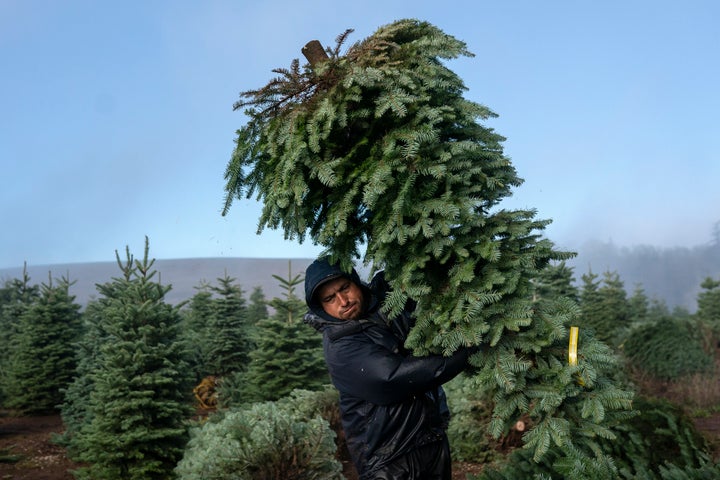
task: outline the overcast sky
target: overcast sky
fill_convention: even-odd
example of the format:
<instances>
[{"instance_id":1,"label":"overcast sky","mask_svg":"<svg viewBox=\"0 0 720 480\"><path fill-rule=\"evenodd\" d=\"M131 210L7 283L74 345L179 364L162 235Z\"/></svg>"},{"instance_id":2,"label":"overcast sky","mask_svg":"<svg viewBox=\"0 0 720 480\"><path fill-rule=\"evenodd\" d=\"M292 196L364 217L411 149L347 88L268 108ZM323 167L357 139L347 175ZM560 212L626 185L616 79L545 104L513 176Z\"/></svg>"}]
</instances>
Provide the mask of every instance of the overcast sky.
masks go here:
<instances>
[{"instance_id":1,"label":"overcast sky","mask_svg":"<svg viewBox=\"0 0 720 480\"><path fill-rule=\"evenodd\" d=\"M507 138L504 149L525 182L502 206L538 209L538 217L554 220L545 234L563 248L578 249L590 238L622 245L693 246L707 243L720 213L720 2L708 1L423 1L364 0L248 1L127 0L120 2L65 0L0 0L0 267L114 260L115 249L141 255L145 236L150 238L150 256L161 259L200 257L314 257L321 248L284 240L280 231L255 232L261 206L254 201L236 201L227 217L221 217L225 168L233 150L235 133L246 118L231 108L241 91L262 87L272 76L272 68L287 67L307 41L317 39L329 47L346 28L355 29L347 45L369 36L380 26L404 17L426 20L466 43L476 57L456 60L448 64L468 85L467 98L488 106L500 116L485 123Z\"/></svg>"}]
</instances>

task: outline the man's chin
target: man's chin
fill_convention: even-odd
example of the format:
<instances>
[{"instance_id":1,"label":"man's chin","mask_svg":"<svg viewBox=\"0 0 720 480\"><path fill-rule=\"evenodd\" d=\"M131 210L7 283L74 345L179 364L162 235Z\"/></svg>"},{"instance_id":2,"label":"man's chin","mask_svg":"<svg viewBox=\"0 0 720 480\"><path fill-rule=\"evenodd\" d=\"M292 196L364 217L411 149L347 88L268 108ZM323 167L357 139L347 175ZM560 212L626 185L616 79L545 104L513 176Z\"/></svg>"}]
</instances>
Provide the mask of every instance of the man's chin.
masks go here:
<instances>
[{"instance_id":1,"label":"man's chin","mask_svg":"<svg viewBox=\"0 0 720 480\"><path fill-rule=\"evenodd\" d=\"M354 307L345 312L343 312L343 319L348 320L356 320L361 317L360 316L360 309L356 307Z\"/></svg>"}]
</instances>

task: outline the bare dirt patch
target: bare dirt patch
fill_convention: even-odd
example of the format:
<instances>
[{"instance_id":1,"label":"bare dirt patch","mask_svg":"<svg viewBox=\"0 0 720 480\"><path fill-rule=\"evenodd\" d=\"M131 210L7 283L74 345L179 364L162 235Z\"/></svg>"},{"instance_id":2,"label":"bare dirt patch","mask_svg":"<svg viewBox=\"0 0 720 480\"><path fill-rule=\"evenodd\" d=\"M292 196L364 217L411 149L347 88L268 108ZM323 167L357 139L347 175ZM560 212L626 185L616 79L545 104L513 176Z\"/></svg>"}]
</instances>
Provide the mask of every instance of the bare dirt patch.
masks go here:
<instances>
[{"instance_id":1,"label":"bare dirt patch","mask_svg":"<svg viewBox=\"0 0 720 480\"><path fill-rule=\"evenodd\" d=\"M0 480L71 480L75 477L69 471L80 467L66 457L65 449L53 443L51 439L54 434L62 433L64 428L60 415L28 416L14 416L7 414L0 414Z\"/></svg>"}]
</instances>

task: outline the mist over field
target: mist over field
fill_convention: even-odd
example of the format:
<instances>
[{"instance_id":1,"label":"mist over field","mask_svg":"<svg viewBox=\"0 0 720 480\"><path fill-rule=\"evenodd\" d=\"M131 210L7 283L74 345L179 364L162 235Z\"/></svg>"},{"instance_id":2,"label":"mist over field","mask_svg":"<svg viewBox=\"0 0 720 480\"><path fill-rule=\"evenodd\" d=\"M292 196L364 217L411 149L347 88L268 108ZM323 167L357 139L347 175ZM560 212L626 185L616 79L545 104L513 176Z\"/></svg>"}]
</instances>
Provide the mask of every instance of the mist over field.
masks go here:
<instances>
[{"instance_id":1,"label":"mist over field","mask_svg":"<svg viewBox=\"0 0 720 480\"><path fill-rule=\"evenodd\" d=\"M573 268L575 280L581 286L581 276L590 272L598 275L601 281L604 272L617 272L624 284L626 290L630 296L638 285L643 288L647 297L651 300L655 299L664 301L670 309L683 306L693 313L696 309L697 294L702 290L700 286L703 280L709 277L716 279L720 278L720 242L716 241L693 247L658 247L643 245L624 247L605 242L595 242L585 243L578 252L578 256L566 263Z\"/></svg>"}]
</instances>

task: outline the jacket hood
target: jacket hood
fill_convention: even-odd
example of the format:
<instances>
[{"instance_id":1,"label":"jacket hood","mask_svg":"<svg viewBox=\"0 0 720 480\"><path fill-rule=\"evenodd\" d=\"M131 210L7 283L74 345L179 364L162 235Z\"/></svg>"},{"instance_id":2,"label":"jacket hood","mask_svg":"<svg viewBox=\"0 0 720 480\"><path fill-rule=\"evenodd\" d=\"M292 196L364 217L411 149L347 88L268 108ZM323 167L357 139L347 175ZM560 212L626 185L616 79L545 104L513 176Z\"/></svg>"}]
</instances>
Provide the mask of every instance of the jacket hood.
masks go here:
<instances>
[{"instance_id":1,"label":"jacket hood","mask_svg":"<svg viewBox=\"0 0 720 480\"><path fill-rule=\"evenodd\" d=\"M364 296L365 308L375 302L369 288L361 281L359 276L354 267L349 273L342 270L338 264L330 264L326 258L321 258L316 260L307 267L305 277L305 301L310 311L316 316L330 322L340 322L342 321L325 313L319 301L315 298L315 294L320 286L328 281L343 277L348 279L360 287Z\"/></svg>"}]
</instances>

